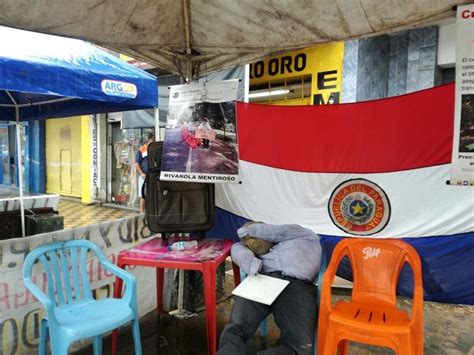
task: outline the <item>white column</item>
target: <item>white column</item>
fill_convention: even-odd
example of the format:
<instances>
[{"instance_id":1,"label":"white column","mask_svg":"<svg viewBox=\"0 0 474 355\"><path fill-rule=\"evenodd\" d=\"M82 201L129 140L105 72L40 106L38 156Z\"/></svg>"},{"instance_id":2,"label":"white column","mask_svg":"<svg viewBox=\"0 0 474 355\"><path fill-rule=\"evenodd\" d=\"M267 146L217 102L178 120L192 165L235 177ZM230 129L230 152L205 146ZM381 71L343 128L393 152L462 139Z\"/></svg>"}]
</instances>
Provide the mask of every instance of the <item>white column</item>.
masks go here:
<instances>
[{"instance_id":1,"label":"white column","mask_svg":"<svg viewBox=\"0 0 474 355\"><path fill-rule=\"evenodd\" d=\"M16 131L17 153L17 166L19 186L20 198L21 223L22 231L22 237L26 237L25 220L24 206L23 195L23 173L21 167L21 158L22 160L21 151L21 146L20 125L19 120L20 118L19 107L15 105L16 125Z\"/></svg>"}]
</instances>

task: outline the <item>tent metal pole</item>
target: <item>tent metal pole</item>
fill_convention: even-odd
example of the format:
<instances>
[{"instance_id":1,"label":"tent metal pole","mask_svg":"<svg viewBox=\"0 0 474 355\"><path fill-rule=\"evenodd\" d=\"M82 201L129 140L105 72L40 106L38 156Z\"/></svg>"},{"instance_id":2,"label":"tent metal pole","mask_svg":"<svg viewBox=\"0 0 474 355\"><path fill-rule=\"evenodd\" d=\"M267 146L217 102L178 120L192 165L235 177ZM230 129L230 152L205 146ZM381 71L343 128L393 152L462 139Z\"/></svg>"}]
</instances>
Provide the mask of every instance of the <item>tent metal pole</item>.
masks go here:
<instances>
[{"instance_id":1,"label":"tent metal pole","mask_svg":"<svg viewBox=\"0 0 474 355\"><path fill-rule=\"evenodd\" d=\"M25 222L24 204L23 187L23 175L21 169L21 155L20 126L19 122L20 118L20 109L21 105L18 104L15 99L10 92L6 90L7 95L8 95L15 107L16 127L17 156L17 167L19 187L20 197L21 227L22 225L22 237L26 237Z\"/></svg>"},{"instance_id":2,"label":"tent metal pole","mask_svg":"<svg viewBox=\"0 0 474 355\"><path fill-rule=\"evenodd\" d=\"M249 102L249 87L250 69L250 64L246 64L244 68L244 77L245 75L244 82L244 102L247 103Z\"/></svg>"},{"instance_id":3,"label":"tent metal pole","mask_svg":"<svg viewBox=\"0 0 474 355\"><path fill-rule=\"evenodd\" d=\"M17 106L21 108L23 107L27 107L44 105L48 104L55 103L63 102L72 100L75 98L71 98L67 97L66 98L54 99L47 100L39 102L35 102L24 104L0 104L0 107L15 107ZM13 99L11 100L15 102Z\"/></svg>"},{"instance_id":4,"label":"tent metal pole","mask_svg":"<svg viewBox=\"0 0 474 355\"><path fill-rule=\"evenodd\" d=\"M155 129L155 141L161 141L160 132L159 112L159 111L158 107L155 107L154 110Z\"/></svg>"},{"instance_id":5,"label":"tent metal pole","mask_svg":"<svg viewBox=\"0 0 474 355\"><path fill-rule=\"evenodd\" d=\"M21 217L22 237L25 237L26 233L25 228L25 214L24 210L23 189L23 175L21 169L21 142L19 117L20 115L19 106L17 105L15 106L16 124L16 130L17 152L17 162L18 176L20 195L20 203Z\"/></svg>"}]
</instances>

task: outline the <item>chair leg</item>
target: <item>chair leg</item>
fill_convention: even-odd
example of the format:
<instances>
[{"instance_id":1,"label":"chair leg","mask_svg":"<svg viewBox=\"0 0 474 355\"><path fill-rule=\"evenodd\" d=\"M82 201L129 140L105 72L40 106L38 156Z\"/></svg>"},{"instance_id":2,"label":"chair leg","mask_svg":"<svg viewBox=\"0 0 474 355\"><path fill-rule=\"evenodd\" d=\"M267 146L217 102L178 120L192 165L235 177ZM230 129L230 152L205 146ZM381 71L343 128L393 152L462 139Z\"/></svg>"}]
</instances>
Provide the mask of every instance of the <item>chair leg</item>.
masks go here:
<instances>
[{"instance_id":1,"label":"chair leg","mask_svg":"<svg viewBox=\"0 0 474 355\"><path fill-rule=\"evenodd\" d=\"M117 355L118 351L118 339L119 331L120 330L116 329L112 331L112 355Z\"/></svg>"},{"instance_id":2,"label":"chair leg","mask_svg":"<svg viewBox=\"0 0 474 355\"><path fill-rule=\"evenodd\" d=\"M408 341L406 342L400 342L397 346L396 350L394 349L392 350L395 350L396 354L401 355L403 355L408 354L406 355L417 354L411 350L413 350L410 342Z\"/></svg>"},{"instance_id":3,"label":"chair leg","mask_svg":"<svg viewBox=\"0 0 474 355\"><path fill-rule=\"evenodd\" d=\"M324 343L324 347L322 350L322 354L319 353L319 347L318 350L318 354L321 355L334 355L336 352L336 350L339 350L339 346L338 337L336 331L332 328L327 329L327 330Z\"/></svg>"},{"instance_id":4,"label":"chair leg","mask_svg":"<svg viewBox=\"0 0 474 355\"><path fill-rule=\"evenodd\" d=\"M123 280L118 277L117 276L115 281L114 288L114 298L122 298ZM112 355L116 355L118 351L118 339L119 331L120 330L116 329L112 331Z\"/></svg>"},{"instance_id":5,"label":"chair leg","mask_svg":"<svg viewBox=\"0 0 474 355\"><path fill-rule=\"evenodd\" d=\"M232 263L233 272L234 282L234 286L236 287L240 284L241 280L240 268L233 262Z\"/></svg>"},{"instance_id":6,"label":"chair leg","mask_svg":"<svg viewBox=\"0 0 474 355\"><path fill-rule=\"evenodd\" d=\"M262 337L266 337L267 335L267 320L265 319L261 322L260 327L260 334Z\"/></svg>"},{"instance_id":7,"label":"chair leg","mask_svg":"<svg viewBox=\"0 0 474 355\"><path fill-rule=\"evenodd\" d=\"M157 268L156 271L156 290L157 308L157 312L158 320L159 320L163 307L163 298L164 278L164 269L162 268Z\"/></svg>"},{"instance_id":8,"label":"chair leg","mask_svg":"<svg viewBox=\"0 0 474 355\"><path fill-rule=\"evenodd\" d=\"M331 342L326 342L324 347L322 355L334 355L336 352L337 348L335 343ZM319 352L318 353L319 355Z\"/></svg>"},{"instance_id":9,"label":"chair leg","mask_svg":"<svg viewBox=\"0 0 474 355\"><path fill-rule=\"evenodd\" d=\"M46 355L47 353L47 343L49 327L48 326L48 322L46 319L42 319L41 324L40 334L39 345L39 355Z\"/></svg>"},{"instance_id":10,"label":"chair leg","mask_svg":"<svg viewBox=\"0 0 474 355\"><path fill-rule=\"evenodd\" d=\"M207 330L208 348L208 355L215 355L217 350L216 319L216 268L210 263L204 263L203 269L204 292L206 311Z\"/></svg>"},{"instance_id":11,"label":"chair leg","mask_svg":"<svg viewBox=\"0 0 474 355\"><path fill-rule=\"evenodd\" d=\"M114 298L120 298L122 297L123 281L123 280L118 277L117 276L114 285Z\"/></svg>"},{"instance_id":12,"label":"chair leg","mask_svg":"<svg viewBox=\"0 0 474 355\"><path fill-rule=\"evenodd\" d=\"M321 324L318 324L317 329L315 336L315 355L318 354L323 354L325 346L325 344L327 333L327 325L323 328ZM317 321L321 323L323 322Z\"/></svg>"},{"instance_id":13,"label":"chair leg","mask_svg":"<svg viewBox=\"0 0 474 355\"><path fill-rule=\"evenodd\" d=\"M141 355L142 353L141 342L139 326L139 322L138 318L134 318L136 319L132 320L132 329L134 342L135 352L136 355Z\"/></svg>"},{"instance_id":14,"label":"chair leg","mask_svg":"<svg viewBox=\"0 0 474 355\"><path fill-rule=\"evenodd\" d=\"M416 344L416 339L414 339L412 335L402 335L397 339L396 344L396 348L392 349L398 354L403 355L407 354L414 355L423 355L423 345L421 345L421 350L420 347L420 343ZM423 344L422 341L421 344Z\"/></svg>"},{"instance_id":15,"label":"chair leg","mask_svg":"<svg viewBox=\"0 0 474 355\"><path fill-rule=\"evenodd\" d=\"M68 355L68 349L70 344L65 342L61 339L57 339L55 342L52 337L51 340L51 346L52 354L57 355Z\"/></svg>"},{"instance_id":16,"label":"chair leg","mask_svg":"<svg viewBox=\"0 0 474 355\"><path fill-rule=\"evenodd\" d=\"M99 336L95 336L93 340L93 345L94 355L101 355L102 353L102 335L97 335Z\"/></svg>"},{"instance_id":17,"label":"chair leg","mask_svg":"<svg viewBox=\"0 0 474 355\"><path fill-rule=\"evenodd\" d=\"M423 355L424 353L424 340L423 335L417 337L416 335L412 335L410 338L411 346L411 350L413 354L419 355ZM423 334L423 330L419 333Z\"/></svg>"},{"instance_id":18,"label":"chair leg","mask_svg":"<svg viewBox=\"0 0 474 355\"><path fill-rule=\"evenodd\" d=\"M340 340L337 347L338 355L348 355L349 353L349 342L350 341L342 339L344 340Z\"/></svg>"}]
</instances>

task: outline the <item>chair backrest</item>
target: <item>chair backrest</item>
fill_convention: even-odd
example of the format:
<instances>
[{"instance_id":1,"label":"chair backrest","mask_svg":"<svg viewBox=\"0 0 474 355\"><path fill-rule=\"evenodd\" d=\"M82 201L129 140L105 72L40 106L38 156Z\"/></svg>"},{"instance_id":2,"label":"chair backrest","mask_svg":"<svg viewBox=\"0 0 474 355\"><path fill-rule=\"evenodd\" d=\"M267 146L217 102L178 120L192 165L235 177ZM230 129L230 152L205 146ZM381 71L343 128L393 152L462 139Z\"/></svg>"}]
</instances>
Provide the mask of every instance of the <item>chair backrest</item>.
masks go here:
<instances>
[{"instance_id":1,"label":"chair backrest","mask_svg":"<svg viewBox=\"0 0 474 355\"><path fill-rule=\"evenodd\" d=\"M24 263L23 273L25 279L32 280L32 274L33 266L39 261L42 266L47 279L47 290L41 290L47 292L48 297L54 304L59 305L85 300L92 299L92 295L88 271L87 258L89 252L92 251L100 261L105 259L105 257L100 249L91 242L87 240L70 240L72 241L58 242L38 247L30 252L27 256Z\"/></svg>"},{"instance_id":2,"label":"chair backrest","mask_svg":"<svg viewBox=\"0 0 474 355\"><path fill-rule=\"evenodd\" d=\"M400 273L405 263L410 265L414 273L419 274L414 278L419 280L421 273L421 263L418 255L415 249L408 244L399 240L389 239L347 238L338 243L334 255L338 249L339 262L343 256L347 255L352 266L354 282L353 287L352 298L354 301L371 302L375 299L392 305L396 305L396 291Z\"/></svg>"}]
</instances>

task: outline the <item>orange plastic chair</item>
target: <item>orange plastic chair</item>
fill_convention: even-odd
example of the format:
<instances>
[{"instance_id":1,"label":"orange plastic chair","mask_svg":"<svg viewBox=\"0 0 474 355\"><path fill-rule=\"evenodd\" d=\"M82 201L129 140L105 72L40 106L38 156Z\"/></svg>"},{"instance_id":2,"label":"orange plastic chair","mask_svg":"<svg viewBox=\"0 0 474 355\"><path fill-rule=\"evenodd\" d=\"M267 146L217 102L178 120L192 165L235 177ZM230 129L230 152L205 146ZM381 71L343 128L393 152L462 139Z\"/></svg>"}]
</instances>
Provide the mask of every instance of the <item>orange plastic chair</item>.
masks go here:
<instances>
[{"instance_id":1,"label":"orange plastic chair","mask_svg":"<svg viewBox=\"0 0 474 355\"><path fill-rule=\"evenodd\" d=\"M347 238L338 243L334 251L329 265L323 278L318 330L318 355L334 355L337 349L338 354L348 354L349 346L349 340L372 345L389 347L399 354L423 354L423 293L421 263L419 256L414 248L401 240L386 239ZM351 302L341 301L332 307L331 296L331 286L339 264L346 255L349 259L352 268L354 281ZM409 264L413 270L414 284L414 292L411 316L406 312L396 308L396 291L399 275L405 263Z\"/></svg>"}]
</instances>

